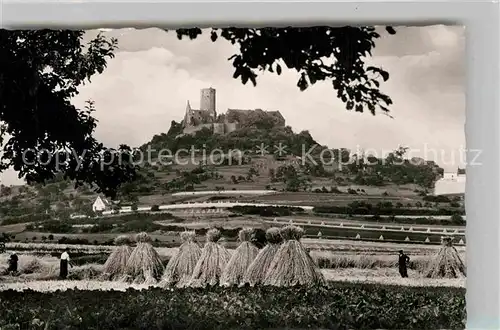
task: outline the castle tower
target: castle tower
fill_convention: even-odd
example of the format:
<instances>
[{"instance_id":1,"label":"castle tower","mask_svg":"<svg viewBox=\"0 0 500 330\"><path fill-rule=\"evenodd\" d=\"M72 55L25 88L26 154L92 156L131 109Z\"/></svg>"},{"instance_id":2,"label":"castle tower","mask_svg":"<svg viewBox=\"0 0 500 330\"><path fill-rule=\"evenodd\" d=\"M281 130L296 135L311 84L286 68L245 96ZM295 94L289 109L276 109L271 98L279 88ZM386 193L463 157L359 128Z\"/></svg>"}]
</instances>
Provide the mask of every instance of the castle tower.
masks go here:
<instances>
[{"instance_id":1,"label":"castle tower","mask_svg":"<svg viewBox=\"0 0 500 330\"><path fill-rule=\"evenodd\" d=\"M210 87L211 88L206 88L201 90L200 95L200 110L209 111L215 120L216 114L216 90Z\"/></svg>"},{"instance_id":2,"label":"castle tower","mask_svg":"<svg viewBox=\"0 0 500 330\"><path fill-rule=\"evenodd\" d=\"M185 113L184 122L184 126L190 126L191 118L192 114L191 113L191 108L189 100L187 102Z\"/></svg>"}]
</instances>

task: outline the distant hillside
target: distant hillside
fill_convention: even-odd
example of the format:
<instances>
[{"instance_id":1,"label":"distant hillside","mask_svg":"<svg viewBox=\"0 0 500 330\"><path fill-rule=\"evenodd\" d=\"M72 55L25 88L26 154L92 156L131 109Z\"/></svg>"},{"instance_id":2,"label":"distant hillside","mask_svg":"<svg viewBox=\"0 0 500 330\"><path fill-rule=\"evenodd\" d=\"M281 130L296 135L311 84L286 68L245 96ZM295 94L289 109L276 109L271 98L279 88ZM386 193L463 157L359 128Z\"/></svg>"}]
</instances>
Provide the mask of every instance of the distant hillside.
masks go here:
<instances>
[{"instance_id":1,"label":"distant hillside","mask_svg":"<svg viewBox=\"0 0 500 330\"><path fill-rule=\"evenodd\" d=\"M190 190L247 189L275 189L289 191L308 191L329 188L336 192L337 187L350 185L382 187L389 185L415 185L417 191L426 191L432 188L435 182L444 171L432 161L403 160L407 149L399 148L385 158L365 157L354 154L343 148L335 149L322 153L328 147L319 145L307 130L296 134L289 125L284 127L270 125L263 129L259 120L247 122L249 126L242 127L226 135L214 135L210 129L205 128L191 135L182 135L182 123L172 122L168 132L154 137L139 149L146 150L148 146L157 152L166 149L173 153L181 149L189 150L193 148L197 150L196 156L201 157L204 149L206 154L215 149L224 151L235 150L245 151L245 157L241 163L232 163L227 159L219 164L204 163L184 165L148 165L144 170L149 172L138 186L144 191L147 180L155 177L155 189L167 193ZM259 149L262 144L267 148L268 155L261 154ZM284 147L282 155L277 153L279 144ZM304 157L304 153L315 147L310 156ZM151 158L155 159L157 155L154 151ZM126 188L132 194L138 194L131 190Z\"/></svg>"},{"instance_id":2,"label":"distant hillside","mask_svg":"<svg viewBox=\"0 0 500 330\"><path fill-rule=\"evenodd\" d=\"M153 161L140 164L139 176L136 181L123 184L117 197L122 203L148 205L157 205L182 201L170 195L175 192L205 190L256 190L269 189L286 192L311 192L337 194L386 195L390 191L397 195L400 190L405 194L422 197L433 188L434 184L443 172L442 168L430 161L415 162L404 159L406 148L399 148L384 158L366 157L354 154L343 148L333 149L323 154L323 164L319 158L321 152L327 148L318 144L307 130L295 134L290 126L263 128L259 124L242 127L226 135L215 135L208 129L203 129L192 135L182 135L182 124L173 121L167 133L156 135L139 149L146 151L148 146L157 151L167 149L174 153L181 149L204 149L208 152L216 148L225 151L237 149L245 152L245 157L238 162L233 162L225 155L216 163L201 162L202 151L197 153L193 163L168 165L154 162L157 155L152 152ZM25 220L36 221L46 218L67 217L72 213L91 213L91 205L97 195L87 187L74 188L73 184L59 175L45 185L14 187L2 187L0 199L0 215L5 219L4 223L19 223ZM279 156L273 146L284 145L284 153ZM258 147L262 144L267 147L268 154L259 153ZM316 146L310 157L302 157L304 152Z\"/></svg>"},{"instance_id":3,"label":"distant hillside","mask_svg":"<svg viewBox=\"0 0 500 330\"><path fill-rule=\"evenodd\" d=\"M193 147L197 149L205 148L207 150L220 149L224 151L235 150L246 151L256 151L258 147L262 144L269 147L269 152L274 152L273 146L277 146L281 143L285 148L284 152L288 155L301 155L303 149L308 150L313 146L318 144L313 138L308 131L303 131L295 134L290 126L282 127L269 125L270 128L264 123L257 121L252 125L250 124L226 135L214 135L211 129L205 128L190 135L182 135L182 123L172 122L169 131L165 134L155 135L151 140L139 148L145 151L149 145L151 149L158 150L168 149L173 153L180 149L186 149L190 150ZM316 152L320 152L322 148L318 148Z\"/></svg>"}]
</instances>

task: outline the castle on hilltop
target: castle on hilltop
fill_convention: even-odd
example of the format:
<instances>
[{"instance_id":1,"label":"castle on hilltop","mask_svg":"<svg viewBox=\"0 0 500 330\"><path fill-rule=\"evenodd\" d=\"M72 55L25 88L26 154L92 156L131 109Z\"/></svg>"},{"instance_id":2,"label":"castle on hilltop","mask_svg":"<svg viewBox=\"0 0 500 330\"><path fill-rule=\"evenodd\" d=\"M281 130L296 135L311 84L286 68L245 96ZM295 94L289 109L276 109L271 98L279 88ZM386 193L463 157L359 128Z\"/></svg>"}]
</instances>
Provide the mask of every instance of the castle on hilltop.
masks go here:
<instances>
[{"instance_id":1,"label":"castle on hilltop","mask_svg":"<svg viewBox=\"0 0 500 330\"><path fill-rule=\"evenodd\" d=\"M192 109L189 100L187 102L185 114L182 124L183 134L192 134L205 128L212 130L213 134L227 134L243 127L264 127L269 128L278 126L285 127L285 120L279 111L264 111L260 109L250 110L232 109L228 109L226 113L217 115L216 106L216 90L212 88L206 88L201 90L200 95L200 109Z\"/></svg>"}]
</instances>

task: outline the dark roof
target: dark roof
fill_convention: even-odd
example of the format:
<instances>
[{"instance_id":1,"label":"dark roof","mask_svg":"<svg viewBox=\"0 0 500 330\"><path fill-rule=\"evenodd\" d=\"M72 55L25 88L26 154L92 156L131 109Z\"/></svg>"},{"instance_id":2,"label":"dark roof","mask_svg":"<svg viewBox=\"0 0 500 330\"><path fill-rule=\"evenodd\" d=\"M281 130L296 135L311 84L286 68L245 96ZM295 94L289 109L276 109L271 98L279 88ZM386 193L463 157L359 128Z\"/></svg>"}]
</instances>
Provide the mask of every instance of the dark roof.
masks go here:
<instances>
[{"instance_id":1,"label":"dark roof","mask_svg":"<svg viewBox=\"0 0 500 330\"><path fill-rule=\"evenodd\" d=\"M255 111L256 110L248 109L229 109L228 108L227 113L231 112L242 113L247 113Z\"/></svg>"}]
</instances>

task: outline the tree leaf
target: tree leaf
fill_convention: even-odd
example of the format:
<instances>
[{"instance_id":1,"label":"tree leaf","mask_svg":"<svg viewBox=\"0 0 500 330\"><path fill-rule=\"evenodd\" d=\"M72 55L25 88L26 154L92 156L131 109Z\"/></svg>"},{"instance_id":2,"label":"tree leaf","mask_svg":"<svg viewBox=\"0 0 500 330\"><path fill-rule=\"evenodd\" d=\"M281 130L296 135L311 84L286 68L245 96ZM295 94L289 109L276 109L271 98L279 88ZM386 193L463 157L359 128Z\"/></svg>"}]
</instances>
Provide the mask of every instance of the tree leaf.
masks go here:
<instances>
[{"instance_id":1,"label":"tree leaf","mask_svg":"<svg viewBox=\"0 0 500 330\"><path fill-rule=\"evenodd\" d=\"M379 72L381 75L384 81L387 81L389 78L389 73L385 71L381 70Z\"/></svg>"},{"instance_id":2,"label":"tree leaf","mask_svg":"<svg viewBox=\"0 0 500 330\"><path fill-rule=\"evenodd\" d=\"M397 33L396 32L395 29L391 26L386 26L386 30L389 34L393 35Z\"/></svg>"},{"instance_id":3,"label":"tree leaf","mask_svg":"<svg viewBox=\"0 0 500 330\"><path fill-rule=\"evenodd\" d=\"M212 31L211 34L211 38L212 42L215 42L217 40L218 36L216 32L214 31Z\"/></svg>"},{"instance_id":4,"label":"tree leaf","mask_svg":"<svg viewBox=\"0 0 500 330\"><path fill-rule=\"evenodd\" d=\"M256 75L252 73L249 77L249 78L251 81L254 87L256 86Z\"/></svg>"},{"instance_id":5,"label":"tree leaf","mask_svg":"<svg viewBox=\"0 0 500 330\"><path fill-rule=\"evenodd\" d=\"M309 84L308 83L307 81L304 72L303 74L302 72L301 77L298 82L297 85L301 91L303 91L307 89Z\"/></svg>"}]
</instances>

